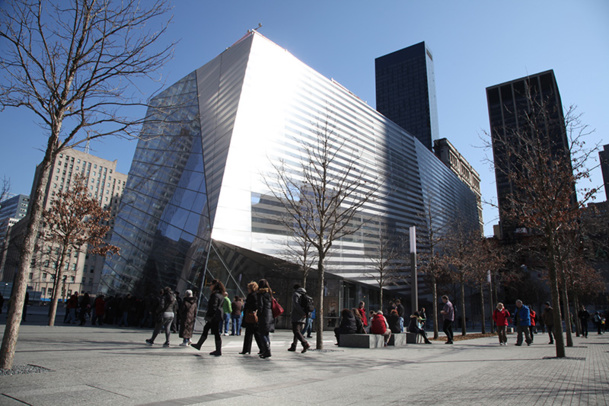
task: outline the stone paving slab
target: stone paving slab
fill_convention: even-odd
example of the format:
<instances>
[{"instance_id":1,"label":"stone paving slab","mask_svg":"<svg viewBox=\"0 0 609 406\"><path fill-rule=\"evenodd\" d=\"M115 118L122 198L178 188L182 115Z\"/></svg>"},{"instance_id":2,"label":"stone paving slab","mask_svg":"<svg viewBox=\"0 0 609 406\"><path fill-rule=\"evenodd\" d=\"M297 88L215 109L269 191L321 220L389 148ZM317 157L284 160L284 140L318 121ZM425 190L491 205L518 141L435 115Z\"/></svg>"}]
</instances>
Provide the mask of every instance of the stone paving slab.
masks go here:
<instances>
[{"instance_id":1,"label":"stone paving slab","mask_svg":"<svg viewBox=\"0 0 609 406\"><path fill-rule=\"evenodd\" d=\"M223 357L213 357L207 354L213 350L213 340L206 342L201 351L177 346L179 339L174 337L175 345L169 348L143 345L151 331L127 328L23 325L15 359L15 365L34 365L45 368L47 372L0 377L0 405L50 405L67 404L90 405L225 405L349 405L372 404L487 405L609 405L609 335L592 335L587 339L574 337L575 346L567 349L567 358L555 359L555 349L540 335L531 347L499 346L495 337L461 341L449 346L438 340L432 345L414 345L371 349L335 347L332 332L325 332L325 351L288 352L292 332L280 331L272 335L272 357L263 361L254 355L239 355L243 337L223 337Z\"/></svg>"}]
</instances>

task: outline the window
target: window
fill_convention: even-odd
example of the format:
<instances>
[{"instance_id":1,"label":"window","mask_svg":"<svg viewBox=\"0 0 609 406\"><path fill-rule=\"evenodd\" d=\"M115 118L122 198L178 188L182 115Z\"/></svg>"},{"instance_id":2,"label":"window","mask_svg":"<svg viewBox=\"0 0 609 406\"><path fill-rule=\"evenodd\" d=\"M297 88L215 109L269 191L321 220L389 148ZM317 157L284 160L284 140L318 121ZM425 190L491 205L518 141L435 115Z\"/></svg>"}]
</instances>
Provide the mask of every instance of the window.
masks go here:
<instances>
[{"instance_id":1,"label":"window","mask_svg":"<svg viewBox=\"0 0 609 406\"><path fill-rule=\"evenodd\" d=\"M73 283L75 282L75 276L70 276L70 282Z\"/></svg>"},{"instance_id":2,"label":"window","mask_svg":"<svg viewBox=\"0 0 609 406\"><path fill-rule=\"evenodd\" d=\"M29 275L29 280L32 280L33 278L33 273L30 272Z\"/></svg>"}]
</instances>

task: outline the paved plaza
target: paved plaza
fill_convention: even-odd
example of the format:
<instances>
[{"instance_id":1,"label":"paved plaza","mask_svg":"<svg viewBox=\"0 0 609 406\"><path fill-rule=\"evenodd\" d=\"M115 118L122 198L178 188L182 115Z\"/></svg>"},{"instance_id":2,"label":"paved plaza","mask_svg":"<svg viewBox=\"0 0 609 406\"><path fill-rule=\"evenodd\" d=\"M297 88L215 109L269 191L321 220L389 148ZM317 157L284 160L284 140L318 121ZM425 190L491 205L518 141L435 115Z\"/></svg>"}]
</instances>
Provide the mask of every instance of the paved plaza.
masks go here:
<instances>
[{"instance_id":1,"label":"paved plaza","mask_svg":"<svg viewBox=\"0 0 609 406\"><path fill-rule=\"evenodd\" d=\"M14 366L34 365L42 372L0 376L0 405L275 405L401 405L405 404L446 405L609 405L609 335L590 334L588 339L574 337L575 346L567 349L567 358L555 359L555 347L548 345L546 334L537 334L533 346L514 346L515 336L510 334L508 347L499 346L495 337L460 341L451 346L436 340L433 345L413 344L399 348L362 349L340 348L333 344L333 334L325 332L325 351L288 352L292 332L280 331L272 335L272 357L263 361L255 355L239 355L243 337L223 337L223 357L214 357L207 354L213 350L213 338L205 343L201 351L178 345L180 341L176 334L169 349L157 344L151 347L144 344L151 331L141 329L60 325L54 327L26 323L21 330Z\"/></svg>"}]
</instances>

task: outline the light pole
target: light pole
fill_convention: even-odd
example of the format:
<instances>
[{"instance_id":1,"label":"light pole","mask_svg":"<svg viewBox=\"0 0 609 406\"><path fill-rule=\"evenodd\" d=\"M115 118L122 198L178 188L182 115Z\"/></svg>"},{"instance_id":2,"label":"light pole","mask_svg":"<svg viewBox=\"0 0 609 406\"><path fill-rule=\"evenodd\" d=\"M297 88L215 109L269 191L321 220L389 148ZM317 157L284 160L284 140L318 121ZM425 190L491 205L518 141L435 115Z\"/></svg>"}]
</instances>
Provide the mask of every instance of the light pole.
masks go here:
<instances>
[{"instance_id":1,"label":"light pole","mask_svg":"<svg viewBox=\"0 0 609 406\"><path fill-rule=\"evenodd\" d=\"M418 310L418 289L417 266L416 241L416 227L412 225L409 229L410 244L411 264L411 305L412 307L411 314Z\"/></svg>"}]
</instances>

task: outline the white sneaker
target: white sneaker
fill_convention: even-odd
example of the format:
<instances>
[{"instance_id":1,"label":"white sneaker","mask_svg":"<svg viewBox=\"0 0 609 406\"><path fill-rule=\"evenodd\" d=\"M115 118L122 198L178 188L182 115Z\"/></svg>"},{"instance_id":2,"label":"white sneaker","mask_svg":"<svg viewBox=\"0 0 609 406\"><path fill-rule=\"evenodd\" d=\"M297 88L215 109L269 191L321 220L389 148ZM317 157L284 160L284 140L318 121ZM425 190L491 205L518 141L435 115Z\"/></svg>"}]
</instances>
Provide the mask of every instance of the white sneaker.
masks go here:
<instances>
[{"instance_id":1,"label":"white sneaker","mask_svg":"<svg viewBox=\"0 0 609 406\"><path fill-rule=\"evenodd\" d=\"M187 346L191 345L187 342L183 342L178 345L180 346Z\"/></svg>"}]
</instances>

